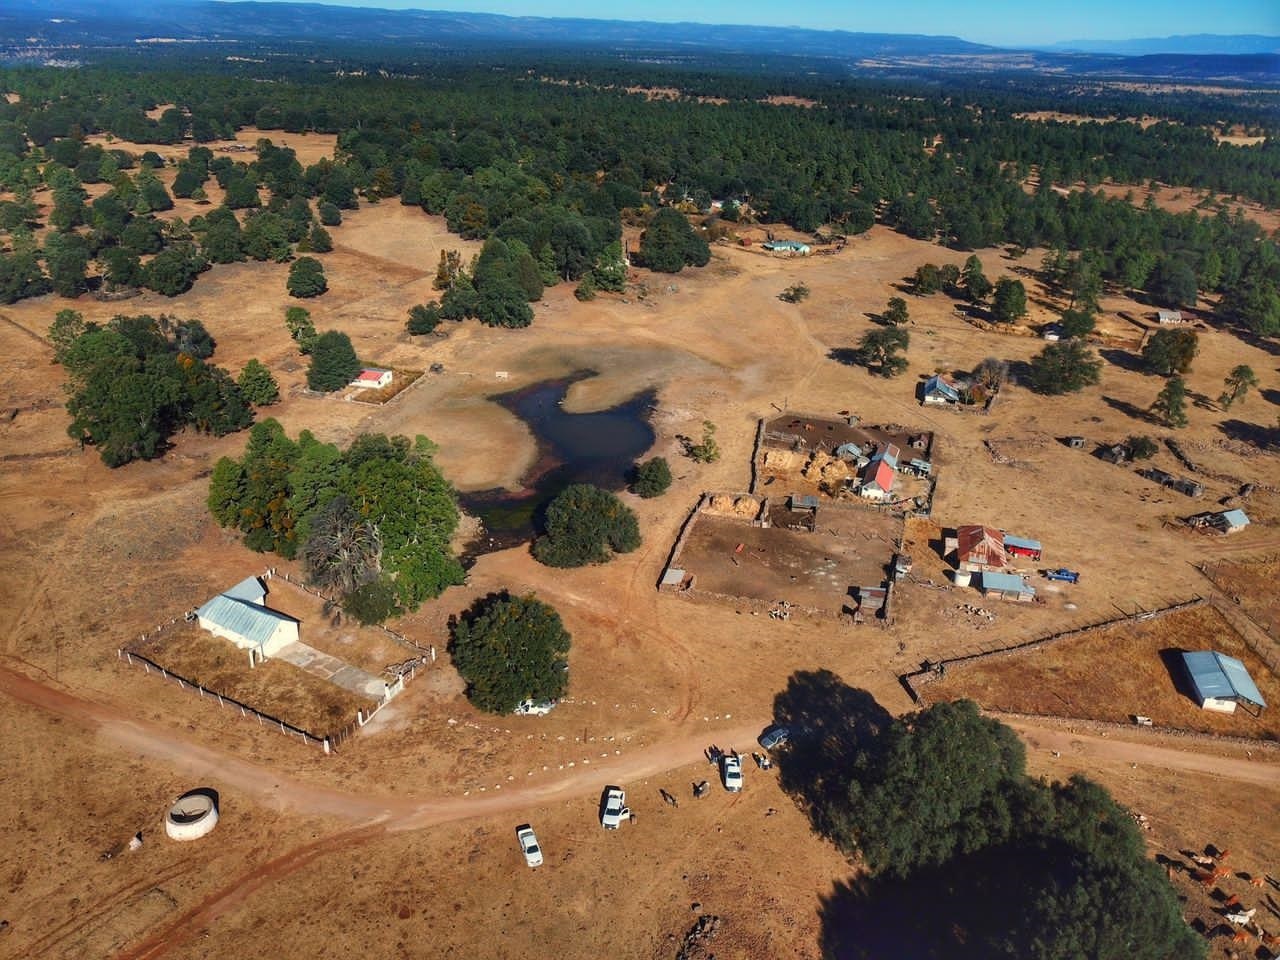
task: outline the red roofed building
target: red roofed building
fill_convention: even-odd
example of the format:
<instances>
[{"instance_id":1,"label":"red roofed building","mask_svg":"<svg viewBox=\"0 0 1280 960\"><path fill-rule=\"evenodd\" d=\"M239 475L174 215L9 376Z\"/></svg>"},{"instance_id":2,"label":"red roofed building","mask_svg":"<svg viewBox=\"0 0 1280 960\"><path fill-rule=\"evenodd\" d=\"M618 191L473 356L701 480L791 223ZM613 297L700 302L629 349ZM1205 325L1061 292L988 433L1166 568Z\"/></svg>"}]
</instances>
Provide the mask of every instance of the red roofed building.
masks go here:
<instances>
[{"instance_id":1,"label":"red roofed building","mask_svg":"<svg viewBox=\"0 0 1280 960\"><path fill-rule=\"evenodd\" d=\"M895 478L895 472L892 466L883 459L875 459L868 464L864 471L861 485L859 492L862 497L872 500L881 501L889 499Z\"/></svg>"},{"instance_id":2,"label":"red roofed building","mask_svg":"<svg viewBox=\"0 0 1280 960\"><path fill-rule=\"evenodd\" d=\"M360 372L350 385L354 387L367 388L379 388L389 385L393 378L393 373L390 369L374 368L364 368Z\"/></svg>"},{"instance_id":3,"label":"red roofed building","mask_svg":"<svg viewBox=\"0 0 1280 960\"><path fill-rule=\"evenodd\" d=\"M991 527L980 525L968 525L957 528L957 546L958 566L960 570L976 571L997 570L1004 568L1008 562L1005 550L1003 533Z\"/></svg>"}]
</instances>

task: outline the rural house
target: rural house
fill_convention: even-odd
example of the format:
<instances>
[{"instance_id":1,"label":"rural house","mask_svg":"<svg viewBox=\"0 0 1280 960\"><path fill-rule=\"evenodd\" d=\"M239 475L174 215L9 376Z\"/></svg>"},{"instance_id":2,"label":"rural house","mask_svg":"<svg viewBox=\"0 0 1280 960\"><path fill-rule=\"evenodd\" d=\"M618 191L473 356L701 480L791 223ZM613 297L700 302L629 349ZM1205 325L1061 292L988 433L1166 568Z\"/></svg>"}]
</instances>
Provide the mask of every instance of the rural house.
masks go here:
<instances>
[{"instance_id":1,"label":"rural house","mask_svg":"<svg viewBox=\"0 0 1280 960\"><path fill-rule=\"evenodd\" d=\"M1004 544L1004 537L1001 531L982 525L968 525L957 528L956 535L957 565L961 571L975 571L998 570L1007 566L1008 562Z\"/></svg>"},{"instance_id":2,"label":"rural house","mask_svg":"<svg viewBox=\"0 0 1280 960\"><path fill-rule=\"evenodd\" d=\"M984 596L1019 602L1029 602L1034 600L1036 593L1035 588L1024 580L1021 576L996 572L984 571L981 575L981 590Z\"/></svg>"},{"instance_id":3,"label":"rural house","mask_svg":"<svg viewBox=\"0 0 1280 960\"><path fill-rule=\"evenodd\" d=\"M1183 665L1189 679L1194 698L1202 709L1218 712L1234 713L1238 704L1255 707L1259 711L1267 706L1255 683L1240 660L1214 651L1198 651L1182 653Z\"/></svg>"},{"instance_id":4,"label":"rural house","mask_svg":"<svg viewBox=\"0 0 1280 960\"><path fill-rule=\"evenodd\" d=\"M868 463L864 470L860 487L858 492L863 498L875 501L884 501L889 499L896 476L895 472L888 460L878 455Z\"/></svg>"},{"instance_id":5,"label":"rural house","mask_svg":"<svg viewBox=\"0 0 1280 960\"><path fill-rule=\"evenodd\" d=\"M1041 559L1042 547L1039 541L1005 534L1003 538L1003 545L1007 555L1016 556L1038 561Z\"/></svg>"},{"instance_id":6,"label":"rural house","mask_svg":"<svg viewBox=\"0 0 1280 960\"><path fill-rule=\"evenodd\" d=\"M923 383L921 390L921 404L926 405L949 405L958 403L960 399L958 390L954 383L939 373Z\"/></svg>"},{"instance_id":7,"label":"rural house","mask_svg":"<svg viewBox=\"0 0 1280 960\"><path fill-rule=\"evenodd\" d=\"M1181 312L1177 310L1159 310L1157 313L1157 322L1163 325L1172 324L1182 324L1184 320Z\"/></svg>"},{"instance_id":8,"label":"rural house","mask_svg":"<svg viewBox=\"0 0 1280 960\"><path fill-rule=\"evenodd\" d=\"M208 601L196 610L196 616L201 627L215 635L229 640L238 647L249 651L251 664L268 658L287 645L299 641L299 622L293 618L265 607L266 588L258 577L249 577Z\"/></svg>"},{"instance_id":9,"label":"rural house","mask_svg":"<svg viewBox=\"0 0 1280 960\"><path fill-rule=\"evenodd\" d=\"M351 382L350 386L361 388L375 389L387 386L393 381L393 371L389 369L375 368L366 368L361 370L355 379Z\"/></svg>"}]
</instances>

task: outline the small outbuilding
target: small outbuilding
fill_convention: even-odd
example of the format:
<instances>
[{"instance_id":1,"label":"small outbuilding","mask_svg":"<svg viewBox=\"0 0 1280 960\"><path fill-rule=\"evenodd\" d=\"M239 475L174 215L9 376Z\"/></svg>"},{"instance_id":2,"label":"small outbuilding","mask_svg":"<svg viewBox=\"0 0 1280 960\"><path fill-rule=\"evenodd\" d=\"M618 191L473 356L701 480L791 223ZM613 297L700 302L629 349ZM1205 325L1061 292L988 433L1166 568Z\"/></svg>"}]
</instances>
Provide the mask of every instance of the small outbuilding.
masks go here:
<instances>
[{"instance_id":1,"label":"small outbuilding","mask_svg":"<svg viewBox=\"0 0 1280 960\"><path fill-rule=\"evenodd\" d=\"M1197 651L1182 653L1183 666L1189 679L1193 696L1202 709L1232 714L1240 704L1261 711L1266 705L1254 681L1240 660L1215 651Z\"/></svg>"},{"instance_id":2,"label":"small outbuilding","mask_svg":"<svg viewBox=\"0 0 1280 960\"><path fill-rule=\"evenodd\" d=\"M958 389L952 381L942 375L938 374L930 378L923 383L921 389L921 404L926 405L951 405L959 403L960 397Z\"/></svg>"},{"instance_id":3,"label":"small outbuilding","mask_svg":"<svg viewBox=\"0 0 1280 960\"><path fill-rule=\"evenodd\" d=\"M763 248L772 252L786 253L793 256L798 255L807 255L811 252L809 245L798 241L788 240L778 240L776 241L768 241L761 245Z\"/></svg>"},{"instance_id":4,"label":"small outbuilding","mask_svg":"<svg viewBox=\"0 0 1280 960\"><path fill-rule=\"evenodd\" d=\"M289 644L299 641L299 621L265 606L266 588L258 577L250 577L208 601L196 610L196 616L201 627L215 635L229 640L238 647L249 651L251 661L267 659Z\"/></svg>"},{"instance_id":5,"label":"small outbuilding","mask_svg":"<svg viewBox=\"0 0 1280 960\"><path fill-rule=\"evenodd\" d=\"M1250 520L1242 509L1233 509L1217 513L1211 521L1211 525L1225 534L1239 532L1249 525Z\"/></svg>"},{"instance_id":6,"label":"small outbuilding","mask_svg":"<svg viewBox=\"0 0 1280 960\"><path fill-rule=\"evenodd\" d=\"M1063 331L1062 327L1054 322L1045 326L1042 331L1042 339L1049 342L1057 342L1061 340Z\"/></svg>"},{"instance_id":7,"label":"small outbuilding","mask_svg":"<svg viewBox=\"0 0 1280 960\"><path fill-rule=\"evenodd\" d=\"M995 528L982 525L968 525L957 528L956 546L958 569L968 571L981 571L1001 569L1008 565L1003 533Z\"/></svg>"},{"instance_id":8,"label":"small outbuilding","mask_svg":"<svg viewBox=\"0 0 1280 960\"><path fill-rule=\"evenodd\" d=\"M857 461L863 457L863 449L857 444L850 442L846 442L841 444L835 448L834 455L839 459L851 461Z\"/></svg>"},{"instance_id":9,"label":"small outbuilding","mask_svg":"<svg viewBox=\"0 0 1280 960\"><path fill-rule=\"evenodd\" d=\"M377 368L366 368L361 370L355 379L351 382L350 386L359 388L374 389L385 387L393 382L393 371L389 369Z\"/></svg>"},{"instance_id":10,"label":"small outbuilding","mask_svg":"<svg viewBox=\"0 0 1280 960\"><path fill-rule=\"evenodd\" d=\"M981 589L984 596L1019 602L1029 602L1034 600L1036 593L1035 588L1021 577L1016 575L985 571L981 575Z\"/></svg>"},{"instance_id":11,"label":"small outbuilding","mask_svg":"<svg viewBox=\"0 0 1280 960\"><path fill-rule=\"evenodd\" d=\"M1177 310L1158 310L1156 316L1158 323L1163 325L1174 324L1180 324L1185 321L1181 312Z\"/></svg>"},{"instance_id":12,"label":"small outbuilding","mask_svg":"<svg viewBox=\"0 0 1280 960\"><path fill-rule=\"evenodd\" d=\"M1042 552L1042 546L1039 541L1006 534L1002 537L1006 554L1040 561Z\"/></svg>"}]
</instances>

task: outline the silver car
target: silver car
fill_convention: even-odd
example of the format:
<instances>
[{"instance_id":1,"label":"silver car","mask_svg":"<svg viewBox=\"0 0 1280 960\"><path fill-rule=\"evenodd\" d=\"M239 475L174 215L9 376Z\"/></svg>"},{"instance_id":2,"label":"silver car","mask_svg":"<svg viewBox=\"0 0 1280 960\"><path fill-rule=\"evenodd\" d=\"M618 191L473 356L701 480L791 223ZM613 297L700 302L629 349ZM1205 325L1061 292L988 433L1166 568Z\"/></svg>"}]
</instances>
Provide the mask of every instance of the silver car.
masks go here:
<instances>
[{"instance_id":1,"label":"silver car","mask_svg":"<svg viewBox=\"0 0 1280 960\"><path fill-rule=\"evenodd\" d=\"M532 827L527 823L516 828L516 836L527 865L533 869L543 864L543 855Z\"/></svg>"}]
</instances>

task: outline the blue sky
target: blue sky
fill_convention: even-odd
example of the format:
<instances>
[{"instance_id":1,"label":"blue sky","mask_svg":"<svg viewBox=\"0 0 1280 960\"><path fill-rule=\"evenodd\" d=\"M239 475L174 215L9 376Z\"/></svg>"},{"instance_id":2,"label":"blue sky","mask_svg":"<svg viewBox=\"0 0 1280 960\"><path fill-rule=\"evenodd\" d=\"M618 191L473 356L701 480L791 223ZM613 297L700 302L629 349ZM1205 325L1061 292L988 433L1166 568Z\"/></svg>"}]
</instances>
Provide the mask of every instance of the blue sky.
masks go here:
<instances>
[{"instance_id":1,"label":"blue sky","mask_svg":"<svg viewBox=\"0 0 1280 960\"><path fill-rule=\"evenodd\" d=\"M854 31L946 35L993 44L1030 44L1082 39L1123 39L1200 33L1280 35L1280 0L1060 0L1052 4L1041 0L769 0L704 0L696 4L683 0L617 0L611 3L583 0L321 0L349 6L471 11L513 15L586 17L596 19L675 21L793 26Z\"/></svg>"}]
</instances>

